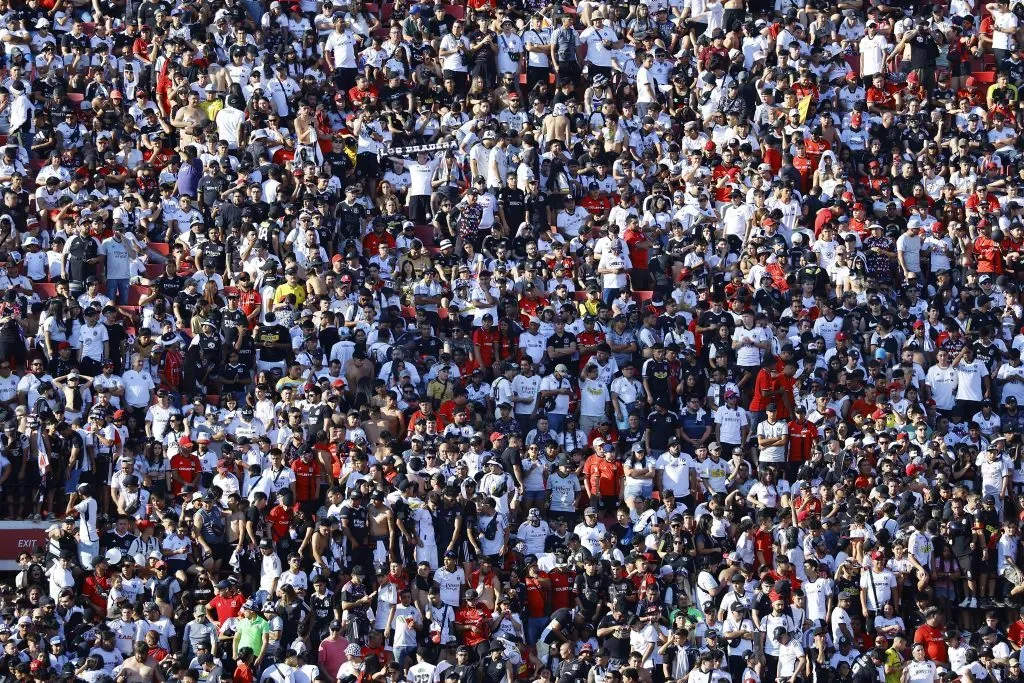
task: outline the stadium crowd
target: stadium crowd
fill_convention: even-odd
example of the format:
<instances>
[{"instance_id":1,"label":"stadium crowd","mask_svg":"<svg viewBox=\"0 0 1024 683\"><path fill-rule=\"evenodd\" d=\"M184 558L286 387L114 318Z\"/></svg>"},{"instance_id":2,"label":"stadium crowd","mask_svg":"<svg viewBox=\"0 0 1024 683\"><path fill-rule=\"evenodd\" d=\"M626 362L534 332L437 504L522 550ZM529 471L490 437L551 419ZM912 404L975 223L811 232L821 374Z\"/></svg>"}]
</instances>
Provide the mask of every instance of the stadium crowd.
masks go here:
<instances>
[{"instance_id":1,"label":"stadium crowd","mask_svg":"<svg viewBox=\"0 0 1024 683\"><path fill-rule=\"evenodd\" d=\"M1024 2L837 0L442 1L286 0L0 0L0 518L46 527L47 544L23 554L0 587L0 683L933 683L1022 683L1024 466L1024 136Z\"/></svg>"}]
</instances>

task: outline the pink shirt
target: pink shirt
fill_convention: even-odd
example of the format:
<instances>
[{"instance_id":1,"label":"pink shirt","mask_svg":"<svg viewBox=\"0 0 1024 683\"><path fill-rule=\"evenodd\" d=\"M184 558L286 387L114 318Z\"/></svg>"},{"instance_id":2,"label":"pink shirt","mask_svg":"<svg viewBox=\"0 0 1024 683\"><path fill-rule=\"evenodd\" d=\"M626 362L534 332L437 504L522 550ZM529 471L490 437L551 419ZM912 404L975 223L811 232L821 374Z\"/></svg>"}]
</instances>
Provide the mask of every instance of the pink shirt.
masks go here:
<instances>
[{"instance_id":1,"label":"pink shirt","mask_svg":"<svg viewBox=\"0 0 1024 683\"><path fill-rule=\"evenodd\" d=\"M318 663L322 671L333 681L341 665L347 661L345 654L345 650L349 644L346 638L339 634L335 640L325 639L321 641L318 652Z\"/></svg>"}]
</instances>

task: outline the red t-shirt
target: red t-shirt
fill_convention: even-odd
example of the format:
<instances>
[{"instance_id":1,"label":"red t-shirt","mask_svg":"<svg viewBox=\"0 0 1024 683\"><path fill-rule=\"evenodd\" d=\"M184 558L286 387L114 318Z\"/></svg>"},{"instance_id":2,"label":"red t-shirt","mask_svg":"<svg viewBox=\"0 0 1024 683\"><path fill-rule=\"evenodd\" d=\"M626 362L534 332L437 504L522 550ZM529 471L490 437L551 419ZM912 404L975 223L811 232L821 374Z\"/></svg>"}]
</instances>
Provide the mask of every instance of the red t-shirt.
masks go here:
<instances>
[{"instance_id":1,"label":"red t-shirt","mask_svg":"<svg viewBox=\"0 0 1024 683\"><path fill-rule=\"evenodd\" d=\"M280 505L276 505L268 512L268 517L271 527L272 537L275 543L288 534L293 515L292 509Z\"/></svg>"},{"instance_id":2,"label":"red t-shirt","mask_svg":"<svg viewBox=\"0 0 1024 683\"><path fill-rule=\"evenodd\" d=\"M319 494L320 471L320 467L317 461L311 459L308 463L304 462L302 458L298 458L292 464L291 468L293 471L296 479L295 484L296 500L300 502L304 502L316 500Z\"/></svg>"},{"instance_id":3,"label":"red t-shirt","mask_svg":"<svg viewBox=\"0 0 1024 683\"><path fill-rule=\"evenodd\" d=\"M757 557L757 551L760 551L764 559L765 566L772 567L774 563L773 547L773 543L771 534L760 529L754 534L755 557L754 562L755 566L755 570L759 568L759 561Z\"/></svg>"},{"instance_id":4,"label":"red t-shirt","mask_svg":"<svg viewBox=\"0 0 1024 683\"><path fill-rule=\"evenodd\" d=\"M213 611L216 617L216 621L221 624L230 619L238 616L242 605L245 601L245 597L239 593L235 593L230 599L218 594L207 604Z\"/></svg>"},{"instance_id":5,"label":"red t-shirt","mask_svg":"<svg viewBox=\"0 0 1024 683\"><path fill-rule=\"evenodd\" d=\"M788 425L789 438L788 443L788 462L802 462L810 460L812 449L818 435L816 425L806 420L802 423L792 419Z\"/></svg>"},{"instance_id":6,"label":"red t-shirt","mask_svg":"<svg viewBox=\"0 0 1024 683\"><path fill-rule=\"evenodd\" d=\"M1007 631L1007 637L1010 642L1020 647L1024 641L1024 621L1019 620L1010 625Z\"/></svg>"},{"instance_id":7,"label":"red t-shirt","mask_svg":"<svg viewBox=\"0 0 1024 683\"><path fill-rule=\"evenodd\" d=\"M756 376L752 399L748 409L752 412L756 412L764 410L767 405L772 402L780 403L776 395L762 396L762 390L774 391L779 388L777 379L772 377L770 373L765 369L761 369Z\"/></svg>"},{"instance_id":8,"label":"red t-shirt","mask_svg":"<svg viewBox=\"0 0 1024 683\"><path fill-rule=\"evenodd\" d=\"M570 573L556 570L549 573L548 577L551 581L552 599L551 603L552 611L562 608L567 608L572 606L574 599L571 582L572 582L572 577Z\"/></svg>"},{"instance_id":9,"label":"red t-shirt","mask_svg":"<svg viewBox=\"0 0 1024 683\"><path fill-rule=\"evenodd\" d=\"M490 615L488 611L479 607L467 605L458 609L456 613L456 622L461 625L471 627L463 632L463 642L468 646L473 647L482 642L488 640Z\"/></svg>"},{"instance_id":10,"label":"red t-shirt","mask_svg":"<svg viewBox=\"0 0 1024 683\"><path fill-rule=\"evenodd\" d=\"M195 482L202 468L198 459L194 454L179 452L171 458L170 467L180 478L190 484ZM172 493L179 494L183 488L180 483L172 479Z\"/></svg>"},{"instance_id":11,"label":"red t-shirt","mask_svg":"<svg viewBox=\"0 0 1024 683\"><path fill-rule=\"evenodd\" d=\"M237 665L232 678L232 683L252 683L254 679L254 675L252 670L249 666L240 661Z\"/></svg>"},{"instance_id":12,"label":"red t-shirt","mask_svg":"<svg viewBox=\"0 0 1024 683\"><path fill-rule=\"evenodd\" d=\"M481 361L484 367L490 367L495 360L495 347L499 339L499 333L497 327L491 327L489 331L481 327L474 331L473 336L473 345L479 350Z\"/></svg>"},{"instance_id":13,"label":"red t-shirt","mask_svg":"<svg viewBox=\"0 0 1024 683\"><path fill-rule=\"evenodd\" d=\"M920 643L924 644L928 658L937 663L944 663L948 662L948 653L944 638L944 634L942 629L923 624L915 630L914 641L915 644Z\"/></svg>"},{"instance_id":14,"label":"red t-shirt","mask_svg":"<svg viewBox=\"0 0 1024 683\"><path fill-rule=\"evenodd\" d=\"M525 579L527 616L530 618L540 618L547 615L547 588L540 583L540 579L548 576L544 572L539 572L539 578L528 577Z\"/></svg>"}]
</instances>

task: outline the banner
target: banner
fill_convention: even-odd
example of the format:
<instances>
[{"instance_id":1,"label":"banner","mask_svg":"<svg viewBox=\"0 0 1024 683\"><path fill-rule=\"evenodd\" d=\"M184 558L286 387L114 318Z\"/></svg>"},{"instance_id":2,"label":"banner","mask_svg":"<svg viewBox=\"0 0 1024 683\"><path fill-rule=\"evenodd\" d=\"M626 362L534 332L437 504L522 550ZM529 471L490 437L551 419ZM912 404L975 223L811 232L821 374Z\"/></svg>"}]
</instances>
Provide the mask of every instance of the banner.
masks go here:
<instances>
[{"instance_id":1,"label":"banner","mask_svg":"<svg viewBox=\"0 0 1024 683\"><path fill-rule=\"evenodd\" d=\"M421 152L426 152L430 153L440 151L455 150L458 146L456 141L430 144L388 148L378 152L378 159L388 156L411 156Z\"/></svg>"}]
</instances>

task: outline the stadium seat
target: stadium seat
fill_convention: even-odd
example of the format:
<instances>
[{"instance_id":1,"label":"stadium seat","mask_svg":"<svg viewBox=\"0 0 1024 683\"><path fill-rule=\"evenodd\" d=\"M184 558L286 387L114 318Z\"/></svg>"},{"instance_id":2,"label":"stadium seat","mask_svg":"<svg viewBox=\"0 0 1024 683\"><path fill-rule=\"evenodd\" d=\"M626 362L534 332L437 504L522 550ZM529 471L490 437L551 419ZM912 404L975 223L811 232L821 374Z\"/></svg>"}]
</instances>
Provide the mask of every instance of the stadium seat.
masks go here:
<instances>
[{"instance_id":1,"label":"stadium seat","mask_svg":"<svg viewBox=\"0 0 1024 683\"><path fill-rule=\"evenodd\" d=\"M163 264L155 264L151 263L146 265L146 278L151 279L157 278L164 274L165 269Z\"/></svg>"},{"instance_id":2,"label":"stadium seat","mask_svg":"<svg viewBox=\"0 0 1024 683\"><path fill-rule=\"evenodd\" d=\"M651 300L653 296L653 291L647 290L639 290L633 292L633 298L639 303Z\"/></svg>"},{"instance_id":3,"label":"stadium seat","mask_svg":"<svg viewBox=\"0 0 1024 683\"><path fill-rule=\"evenodd\" d=\"M433 226L429 225L417 225L415 228L415 235L422 242L425 247L430 248L435 246L433 234Z\"/></svg>"},{"instance_id":4,"label":"stadium seat","mask_svg":"<svg viewBox=\"0 0 1024 683\"><path fill-rule=\"evenodd\" d=\"M447 5L446 8L446 14L451 17L458 21L463 20L465 16L465 9L463 5Z\"/></svg>"},{"instance_id":5,"label":"stadium seat","mask_svg":"<svg viewBox=\"0 0 1024 683\"><path fill-rule=\"evenodd\" d=\"M131 285L129 288L129 295L128 300L130 306L139 306L140 297L144 294L148 293L150 288L142 285Z\"/></svg>"},{"instance_id":6,"label":"stadium seat","mask_svg":"<svg viewBox=\"0 0 1024 683\"><path fill-rule=\"evenodd\" d=\"M416 316L416 306L403 306L401 309L401 314L403 318L410 320L414 320Z\"/></svg>"},{"instance_id":7,"label":"stadium seat","mask_svg":"<svg viewBox=\"0 0 1024 683\"><path fill-rule=\"evenodd\" d=\"M976 80L979 85L989 85L995 82L996 78L996 71L976 71L971 74Z\"/></svg>"},{"instance_id":8,"label":"stadium seat","mask_svg":"<svg viewBox=\"0 0 1024 683\"><path fill-rule=\"evenodd\" d=\"M574 300L578 302L585 302L587 299L587 291L575 291L573 295Z\"/></svg>"},{"instance_id":9,"label":"stadium seat","mask_svg":"<svg viewBox=\"0 0 1024 683\"><path fill-rule=\"evenodd\" d=\"M57 293L55 284L51 283L35 283L33 286L33 290L38 294L41 299L46 300L55 297Z\"/></svg>"},{"instance_id":10,"label":"stadium seat","mask_svg":"<svg viewBox=\"0 0 1024 683\"><path fill-rule=\"evenodd\" d=\"M438 316L441 320L447 320L449 316L449 312L447 308L443 307L439 307L437 312Z\"/></svg>"},{"instance_id":11,"label":"stadium seat","mask_svg":"<svg viewBox=\"0 0 1024 683\"><path fill-rule=\"evenodd\" d=\"M219 406L221 399L220 395L207 394L205 398L207 405L214 406Z\"/></svg>"},{"instance_id":12,"label":"stadium seat","mask_svg":"<svg viewBox=\"0 0 1024 683\"><path fill-rule=\"evenodd\" d=\"M150 242L149 247L155 252L163 256L169 256L170 252L170 244L163 242Z\"/></svg>"},{"instance_id":13,"label":"stadium seat","mask_svg":"<svg viewBox=\"0 0 1024 683\"><path fill-rule=\"evenodd\" d=\"M71 103L76 110L80 110L85 98L83 93L67 93L66 97L69 103Z\"/></svg>"},{"instance_id":14,"label":"stadium seat","mask_svg":"<svg viewBox=\"0 0 1024 683\"><path fill-rule=\"evenodd\" d=\"M84 34L90 37L94 36L95 30L95 22L83 22L82 26Z\"/></svg>"}]
</instances>

